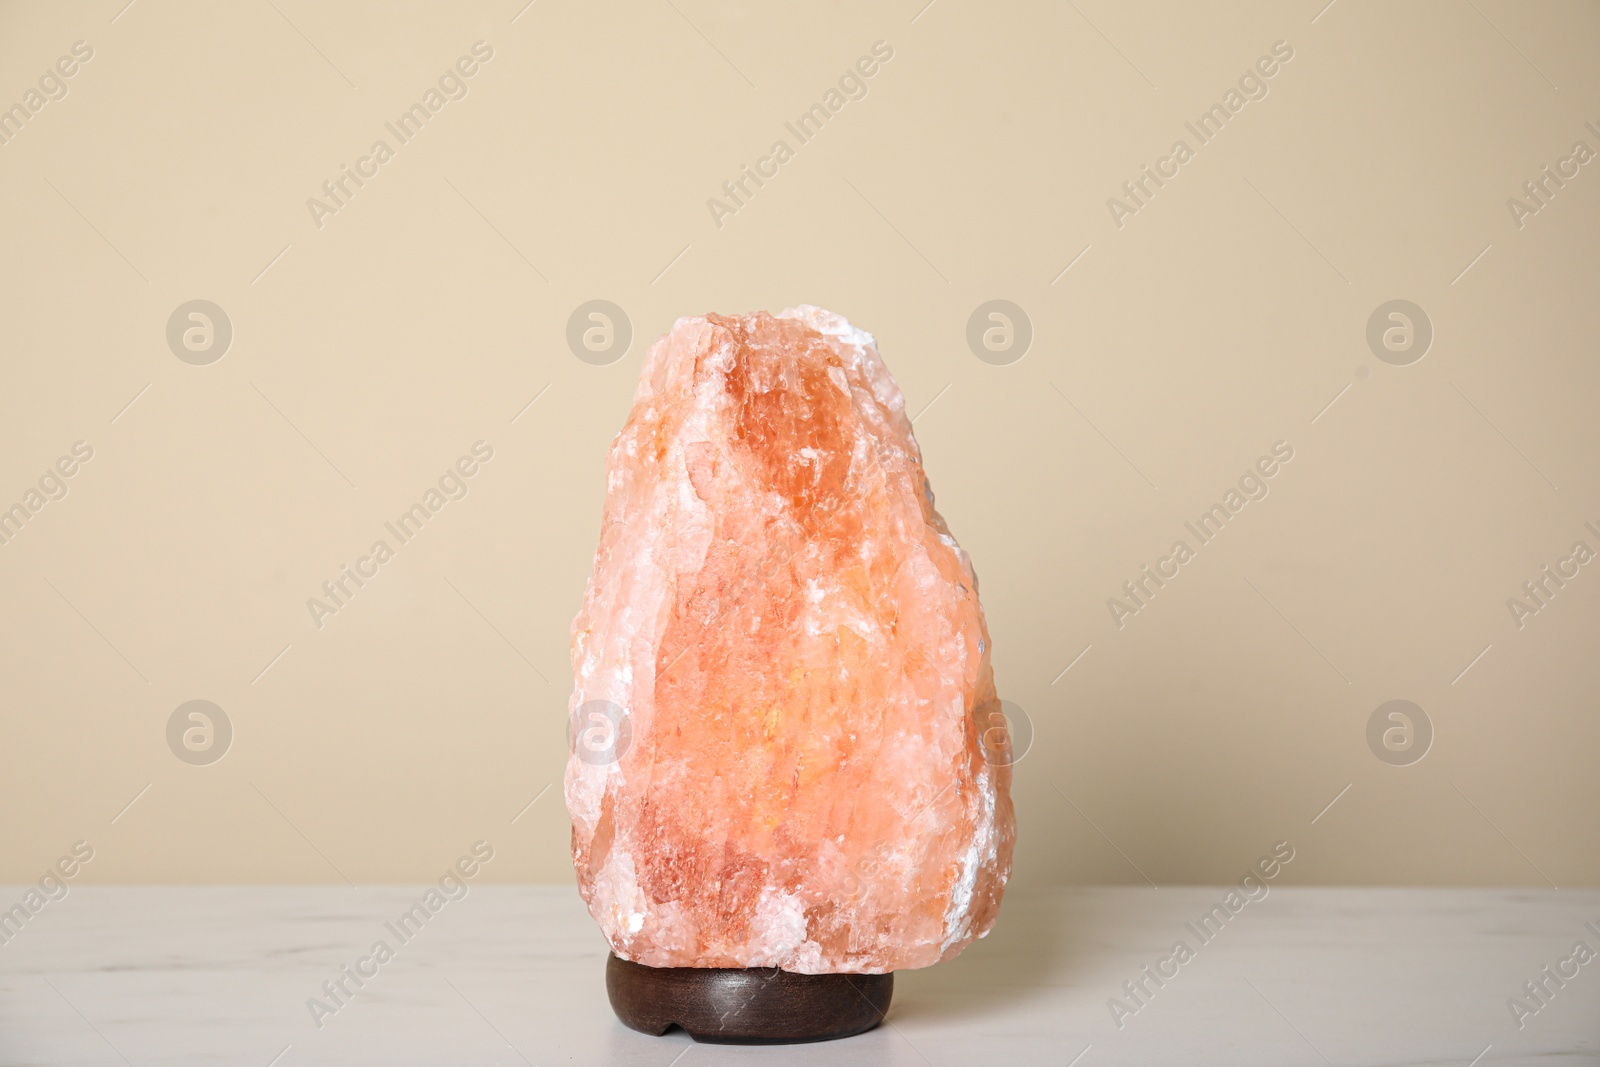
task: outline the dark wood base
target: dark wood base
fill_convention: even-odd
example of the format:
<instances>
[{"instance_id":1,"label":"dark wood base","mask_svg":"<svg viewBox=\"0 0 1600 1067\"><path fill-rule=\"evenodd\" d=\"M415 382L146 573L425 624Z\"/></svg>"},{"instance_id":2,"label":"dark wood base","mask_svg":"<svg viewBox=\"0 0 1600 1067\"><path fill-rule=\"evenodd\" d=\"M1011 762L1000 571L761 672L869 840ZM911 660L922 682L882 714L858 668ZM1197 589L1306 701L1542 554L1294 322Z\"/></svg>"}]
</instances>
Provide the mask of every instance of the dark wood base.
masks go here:
<instances>
[{"instance_id":1,"label":"dark wood base","mask_svg":"<svg viewBox=\"0 0 1600 1067\"><path fill-rule=\"evenodd\" d=\"M606 983L610 1002L618 1018L630 1028L658 1036L677 1024L699 1042L739 1044L770 1044L821 1041L851 1036L875 1028L883 1019L892 998L893 974L800 974L774 969L711 968L656 968L608 956Z\"/></svg>"}]
</instances>

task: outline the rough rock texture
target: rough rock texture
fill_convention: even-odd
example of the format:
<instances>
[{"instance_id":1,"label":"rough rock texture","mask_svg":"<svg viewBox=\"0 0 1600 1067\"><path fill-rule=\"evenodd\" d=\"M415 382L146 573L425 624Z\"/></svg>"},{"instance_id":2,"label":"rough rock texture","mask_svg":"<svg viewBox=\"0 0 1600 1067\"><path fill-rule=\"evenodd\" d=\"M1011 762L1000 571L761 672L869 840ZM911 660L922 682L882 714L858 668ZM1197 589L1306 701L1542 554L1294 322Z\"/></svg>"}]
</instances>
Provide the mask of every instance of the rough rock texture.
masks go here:
<instances>
[{"instance_id":1,"label":"rough rock texture","mask_svg":"<svg viewBox=\"0 0 1600 1067\"><path fill-rule=\"evenodd\" d=\"M925 966L953 956L993 925L1010 868L1014 833L1008 741L999 729L987 634L971 564L936 511L901 394L868 335L833 313L804 306L775 315L683 317L648 352L629 420L610 448L603 526L593 574L572 633L574 746L564 782L580 891L618 957L654 966L773 967L804 973L872 973Z\"/></svg>"}]
</instances>

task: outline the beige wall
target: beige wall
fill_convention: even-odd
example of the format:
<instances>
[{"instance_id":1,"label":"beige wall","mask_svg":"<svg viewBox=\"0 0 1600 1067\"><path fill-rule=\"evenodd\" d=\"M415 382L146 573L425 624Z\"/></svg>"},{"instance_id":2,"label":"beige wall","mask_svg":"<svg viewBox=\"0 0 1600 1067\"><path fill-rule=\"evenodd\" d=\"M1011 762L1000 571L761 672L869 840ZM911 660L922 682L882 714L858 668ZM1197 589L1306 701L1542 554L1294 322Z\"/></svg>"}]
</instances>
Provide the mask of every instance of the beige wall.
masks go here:
<instances>
[{"instance_id":1,"label":"beige wall","mask_svg":"<svg viewBox=\"0 0 1600 1067\"><path fill-rule=\"evenodd\" d=\"M688 0L607 8L564 0L448 5L105 3L0 7L0 105L18 101L80 40L94 52L0 151L4 213L0 506L18 502L77 441L94 453L0 551L5 732L0 751L0 880L32 880L81 839L95 850L79 877L104 882L381 881L432 878L480 838L494 845L491 880L568 880L567 825L557 785L565 757L567 638L598 532L604 447L623 420L644 349L679 314L822 304L874 332L909 400L940 506L980 572L1002 695L1026 710L1036 736L1017 773L1018 883L1226 881L1285 839L1297 882L1597 885L1600 566L1587 565L1519 628L1506 602L1580 540L1600 551L1595 310L1600 163L1587 164L1519 227L1506 201L1580 142L1600 151L1599 11L1587 4L1234 3L1214 12L1179 3L764 5ZM618 363L581 362L564 339L572 310L597 298L624 308L635 337ZM1368 748L1368 719L1394 698L1423 708L1435 735L1425 759L1395 767ZM204 366L178 359L165 336L174 309L199 298L221 306L233 328L225 356ZM1023 359L994 366L968 348L968 317L991 298L1023 308L1034 336ZM1368 317L1395 298L1421 306L1435 335L1421 360L1394 366L1368 348ZM168 747L168 719L196 698L223 708L234 734L220 762L191 766ZM814 140L801 146L786 128L880 40L894 52ZM493 453L415 539L402 545L384 529L481 440ZM1279 442L1294 452L1210 544L1184 529ZM494 52L408 144L384 130L480 40ZM1281 41L1293 52L1209 144L1185 129ZM306 601L382 537L395 555L319 629ZM1119 629L1106 602L1182 538L1195 556ZM796 151L743 207L715 222L705 201L782 138ZM395 153L335 212L314 221L306 202L383 137ZM1114 220L1106 201L1184 138L1195 153L1143 206Z\"/></svg>"}]
</instances>

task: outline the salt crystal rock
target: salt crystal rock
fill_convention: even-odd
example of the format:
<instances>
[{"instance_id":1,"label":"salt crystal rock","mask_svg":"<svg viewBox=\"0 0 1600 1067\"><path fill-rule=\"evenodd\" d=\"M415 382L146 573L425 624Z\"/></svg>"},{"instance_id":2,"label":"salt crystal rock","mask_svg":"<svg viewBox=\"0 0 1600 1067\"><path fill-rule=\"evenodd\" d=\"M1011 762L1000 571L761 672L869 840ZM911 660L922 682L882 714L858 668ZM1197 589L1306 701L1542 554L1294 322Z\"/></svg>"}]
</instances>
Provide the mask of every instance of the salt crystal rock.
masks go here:
<instances>
[{"instance_id":1,"label":"salt crystal rock","mask_svg":"<svg viewBox=\"0 0 1600 1067\"><path fill-rule=\"evenodd\" d=\"M971 563L936 510L901 393L868 335L827 310L803 306L774 315L683 317L649 350L628 421L609 449L603 526L592 577L572 632L572 752L564 779L579 887L617 956L656 967L776 967L799 973L880 973L948 960L992 927L1010 870L1014 837L1009 748L992 679L990 647Z\"/></svg>"}]
</instances>

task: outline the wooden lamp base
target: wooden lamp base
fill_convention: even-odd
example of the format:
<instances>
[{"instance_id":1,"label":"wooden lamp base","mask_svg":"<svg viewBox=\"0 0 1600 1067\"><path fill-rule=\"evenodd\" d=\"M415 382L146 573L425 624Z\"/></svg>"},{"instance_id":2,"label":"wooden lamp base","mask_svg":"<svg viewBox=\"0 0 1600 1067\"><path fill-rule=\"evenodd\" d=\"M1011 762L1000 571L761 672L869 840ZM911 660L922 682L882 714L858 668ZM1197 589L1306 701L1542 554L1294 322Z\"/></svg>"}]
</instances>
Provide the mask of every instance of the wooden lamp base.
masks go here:
<instances>
[{"instance_id":1,"label":"wooden lamp base","mask_svg":"<svg viewBox=\"0 0 1600 1067\"><path fill-rule=\"evenodd\" d=\"M882 1021L892 998L893 974L800 974L774 969L713 968L657 968L619 959L613 954L608 957L606 983L611 1006L625 1026L657 1036L677 1024L699 1042L739 1044L770 1044L821 1041L851 1036L870 1030Z\"/></svg>"}]
</instances>

